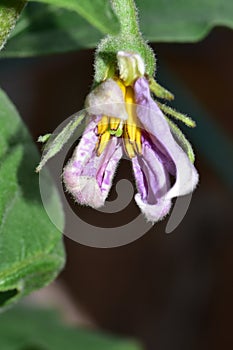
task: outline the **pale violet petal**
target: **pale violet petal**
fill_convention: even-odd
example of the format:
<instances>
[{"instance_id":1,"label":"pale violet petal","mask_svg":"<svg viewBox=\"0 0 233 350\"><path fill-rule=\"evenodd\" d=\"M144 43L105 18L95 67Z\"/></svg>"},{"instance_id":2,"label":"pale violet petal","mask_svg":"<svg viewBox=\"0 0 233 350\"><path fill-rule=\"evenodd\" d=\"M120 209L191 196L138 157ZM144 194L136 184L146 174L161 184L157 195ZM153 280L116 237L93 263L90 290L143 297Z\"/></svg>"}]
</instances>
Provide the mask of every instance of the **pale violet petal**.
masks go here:
<instances>
[{"instance_id":1,"label":"pale violet petal","mask_svg":"<svg viewBox=\"0 0 233 350\"><path fill-rule=\"evenodd\" d=\"M112 79L108 79L100 84L90 92L86 99L85 103L85 107L87 108L89 113L93 115L106 115L106 116L119 118L125 121L128 117L125 107L123 94L118 84Z\"/></svg>"},{"instance_id":2,"label":"pale violet petal","mask_svg":"<svg viewBox=\"0 0 233 350\"><path fill-rule=\"evenodd\" d=\"M153 142L158 145L164 150L174 163L176 168L176 182L166 194L164 198L168 199L187 194L194 190L198 182L198 173L186 154L178 144L177 144L172 135L168 123L157 105L151 98L148 81L144 78L139 78L134 85L137 106L137 114L142 126L148 133L152 141Z\"/></svg>"},{"instance_id":3,"label":"pale violet petal","mask_svg":"<svg viewBox=\"0 0 233 350\"><path fill-rule=\"evenodd\" d=\"M75 149L72 157L64 168L63 175L63 180L67 191L71 193L76 201L81 204L90 206L96 208L103 206L110 190L117 165L122 155L122 148L116 136L111 138L102 154L99 156L96 155L96 143L98 138L95 132L96 122L91 121L84 132L79 144Z\"/></svg>"},{"instance_id":4,"label":"pale violet petal","mask_svg":"<svg viewBox=\"0 0 233 350\"><path fill-rule=\"evenodd\" d=\"M159 199L156 204L152 205L149 204L143 201L139 193L138 192L135 196L135 200L142 213L144 214L148 222L150 222L154 223L160 221L168 214L170 210L172 205L171 200L167 199Z\"/></svg>"},{"instance_id":5,"label":"pale violet petal","mask_svg":"<svg viewBox=\"0 0 233 350\"><path fill-rule=\"evenodd\" d=\"M165 196L170 187L170 183L168 173L164 166L161 162L159 158L149 145L148 143L142 145L142 156L137 156L132 159L133 168L138 192L135 196L135 200L137 204L148 221L155 222L163 219L165 215L167 215L170 210L171 206L171 200L165 198Z\"/></svg>"}]
</instances>

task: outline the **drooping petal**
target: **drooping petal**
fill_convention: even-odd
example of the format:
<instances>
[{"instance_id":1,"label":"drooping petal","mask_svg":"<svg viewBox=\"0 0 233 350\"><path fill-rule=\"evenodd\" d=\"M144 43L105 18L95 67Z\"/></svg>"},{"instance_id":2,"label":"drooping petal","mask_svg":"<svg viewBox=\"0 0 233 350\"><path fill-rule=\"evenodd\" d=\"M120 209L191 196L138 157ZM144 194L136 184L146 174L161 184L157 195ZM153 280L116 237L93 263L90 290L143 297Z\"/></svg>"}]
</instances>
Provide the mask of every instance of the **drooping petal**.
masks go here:
<instances>
[{"instance_id":1,"label":"drooping petal","mask_svg":"<svg viewBox=\"0 0 233 350\"><path fill-rule=\"evenodd\" d=\"M63 176L63 180L67 191L71 193L77 202L81 204L90 206L96 208L103 206L111 187L114 175L118 162L122 156L122 148L119 140L115 137L111 138L102 154L99 156L96 155L96 145L98 138L95 131L96 127L96 121L92 120L89 124L84 132L80 141L74 152L72 157L64 169Z\"/></svg>"},{"instance_id":2,"label":"drooping petal","mask_svg":"<svg viewBox=\"0 0 233 350\"><path fill-rule=\"evenodd\" d=\"M108 79L99 85L90 92L86 99L85 103L85 107L88 108L88 113L95 115L106 115L106 116L119 118L123 120L126 120L128 116L125 107L123 94L121 89L117 83L112 79Z\"/></svg>"},{"instance_id":3,"label":"drooping petal","mask_svg":"<svg viewBox=\"0 0 233 350\"><path fill-rule=\"evenodd\" d=\"M138 192L135 197L135 201L148 221L156 222L162 219L169 211L171 207L171 200L164 197L168 191L170 187L169 175L166 169L161 162L159 158L149 145L149 143L143 143L141 156L137 156L132 159L133 168Z\"/></svg>"},{"instance_id":4,"label":"drooping petal","mask_svg":"<svg viewBox=\"0 0 233 350\"><path fill-rule=\"evenodd\" d=\"M190 193L194 190L198 182L198 175L196 169L190 161L188 157L179 145L177 144L172 135L168 123L157 105L153 100L150 94L148 81L144 78L140 78L134 83L134 88L137 106L137 115L143 127L149 135L152 141L161 152L171 159L175 166L175 175L176 179L175 183L165 196L168 199Z\"/></svg>"}]
</instances>

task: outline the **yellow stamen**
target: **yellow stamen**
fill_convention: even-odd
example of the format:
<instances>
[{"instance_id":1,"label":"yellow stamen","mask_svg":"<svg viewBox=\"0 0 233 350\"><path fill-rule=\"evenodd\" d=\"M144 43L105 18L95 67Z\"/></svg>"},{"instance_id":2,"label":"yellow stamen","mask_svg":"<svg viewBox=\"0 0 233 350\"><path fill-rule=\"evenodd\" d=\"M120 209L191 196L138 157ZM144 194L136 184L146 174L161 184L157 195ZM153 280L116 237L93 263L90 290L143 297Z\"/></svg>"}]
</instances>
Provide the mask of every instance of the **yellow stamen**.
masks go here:
<instances>
[{"instance_id":1,"label":"yellow stamen","mask_svg":"<svg viewBox=\"0 0 233 350\"><path fill-rule=\"evenodd\" d=\"M135 144L137 153L142 154L142 150L141 137L141 130L138 128L137 127L136 134L136 140Z\"/></svg>"},{"instance_id":2,"label":"yellow stamen","mask_svg":"<svg viewBox=\"0 0 233 350\"><path fill-rule=\"evenodd\" d=\"M103 116L99 123L97 128L99 137L98 141L96 145L96 153L99 157L105 149L111 136L116 137L123 137L124 141L125 150L129 158L133 158L137 154L142 154L141 131L137 124L138 122L134 97L134 92L131 86L126 87L124 83L118 78L114 78L114 79L121 89L125 102L126 112L127 110L128 117L127 121L123 121L119 118L113 117Z\"/></svg>"},{"instance_id":3,"label":"yellow stamen","mask_svg":"<svg viewBox=\"0 0 233 350\"><path fill-rule=\"evenodd\" d=\"M99 136L100 135L101 135L107 130L109 122L109 118L107 116L103 116L98 124L97 131Z\"/></svg>"},{"instance_id":4,"label":"yellow stamen","mask_svg":"<svg viewBox=\"0 0 233 350\"><path fill-rule=\"evenodd\" d=\"M125 130L124 135L124 140L125 150L127 154L130 157L128 158L133 158L135 155L134 145L133 144L129 142L128 136Z\"/></svg>"},{"instance_id":5,"label":"yellow stamen","mask_svg":"<svg viewBox=\"0 0 233 350\"><path fill-rule=\"evenodd\" d=\"M128 114L128 118L125 126L127 130L127 134L129 135L129 139L132 144L135 141L136 135L137 124L136 107L134 103L134 92L131 86L128 87L126 89L125 101L126 105L126 110Z\"/></svg>"},{"instance_id":6,"label":"yellow stamen","mask_svg":"<svg viewBox=\"0 0 233 350\"><path fill-rule=\"evenodd\" d=\"M97 156L100 156L105 149L107 145L111 135L110 134L108 131L105 131L99 138L99 142L97 144Z\"/></svg>"},{"instance_id":7,"label":"yellow stamen","mask_svg":"<svg viewBox=\"0 0 233 350\"><path fill-rule=\"evenodd\" d=\"M120 119L119 118L111 117L110 120L110 129L113 130L117 130L119 126L120 122Z\"/></svg>"},{"instance_id":8,"label":"yellow stamen","mask_svg":"<svg viewBox=\"0 0 233 350\"><path fill-rule=\"evenodd\" d=\"M131 104L135 103L134 102L134 93L133 88L129 86L129 87L126 88L125 102Z\"/></svg>"},{"instance_id":9,"label":"yellow stamen","mask_svg":"<svg viewBox=\"0 0 233 350\"><path fill-rule=\"evenodd\" d=\"M118 78L115 79L115 80L118 85L121 89L123 94L123 98L125 98L126 88L126 87L122 81L123 80L121 80Z\"/></svg>"}]
</instances>

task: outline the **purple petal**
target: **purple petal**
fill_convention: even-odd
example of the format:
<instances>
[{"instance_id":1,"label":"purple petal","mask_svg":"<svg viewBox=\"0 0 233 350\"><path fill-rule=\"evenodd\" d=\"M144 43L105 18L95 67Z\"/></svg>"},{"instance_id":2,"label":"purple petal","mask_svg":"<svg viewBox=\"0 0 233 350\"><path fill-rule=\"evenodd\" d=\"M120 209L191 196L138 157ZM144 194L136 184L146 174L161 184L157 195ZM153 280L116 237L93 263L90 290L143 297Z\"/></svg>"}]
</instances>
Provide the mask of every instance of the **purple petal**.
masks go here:
<instances>
[{"instance_id":1,"label":"purple petal","mask_svg":"<svg viewBox=\"0 0 233 350\"><path fill-rule=\"evenodd\" d=\"M84 132L79 144L75 149L72 157L64 169L63 176L63 180L67 191L71 193L77 202L96 208L103 206L111 187L113 178L118 162L122 156L122 148L120 143L116 137L112 137L109 141L103 153L99 156L96 155L96 144L98 137L95 132L96 126L96 121L91 121Z\"/></svg>"},{"instance_id":2,"label":"purple petal","mask_svg":"<svg viewBox=\"0 0 233 350\"><path fill-rule=\"evenodd\" d=\"M170 199L174 197L184 195L193 191L198 183L198 173L186 154L178 144L177 144L172 135L168 124L162 113L157 105L151 98L148 81L144 78L138 78L134 85L137 107L137 115L142 125L149 135L151 140L161 152L167 156L175 165L175 170L176 181L172 188L166 193L165 198Z\"/></svg>"},{"instance_id":3,"label":"purple petal","mask_svg":"<svg viewBox=\"0 0 233 350\"><path fill-rule=\"evenodd\" d=\"M139 193L136 194L135 199L136 202L147 219L147 220L152 222L156 222L162 219L169 211L171 207L171 200L164 198L170 187L169 175L166 169L154 151L153 151L148 143L144 143L142 147L142 156L137 156L132 158L133 168L137 186Z\"/></svg>"}]
</instances>

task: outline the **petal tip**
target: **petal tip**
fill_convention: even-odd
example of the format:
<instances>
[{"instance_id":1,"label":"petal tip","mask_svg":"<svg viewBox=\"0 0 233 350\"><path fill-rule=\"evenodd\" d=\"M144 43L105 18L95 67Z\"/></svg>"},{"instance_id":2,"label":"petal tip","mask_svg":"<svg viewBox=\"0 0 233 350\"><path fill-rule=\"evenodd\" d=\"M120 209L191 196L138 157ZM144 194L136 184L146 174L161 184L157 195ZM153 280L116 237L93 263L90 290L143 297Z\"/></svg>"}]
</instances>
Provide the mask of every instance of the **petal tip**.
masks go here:
<instances>
[{"instance_id":1,"label":"petal tip","mask_svg":"<svg viewBox=\"0 0 233 350\"><path fill-rule=\"evenodd\" d=\"M167 199L159 199L157 203L152 205L152 204L145 203L141 198L140 194L139 193L135 195L135 200L141 211L144 215L147 221L152 223L154 224L157 222L162 220L170 211L172 204L171 200Z\"/></svg>"},{"instance_id":2,"label":"petal tip","mask_svg":"<svg viewBox=\"0 0 233 350\"><path fill-rule=\"evenodd\" d=\"M97 209L103 206L105 202L105 198L103 195L95 178L88 176L77 176L68 168L69 164L64 170L63 175L63 180L66 190L72 195L76 202L83 205L89 206L95 209Z\"/></svg>"}]
</instances>

